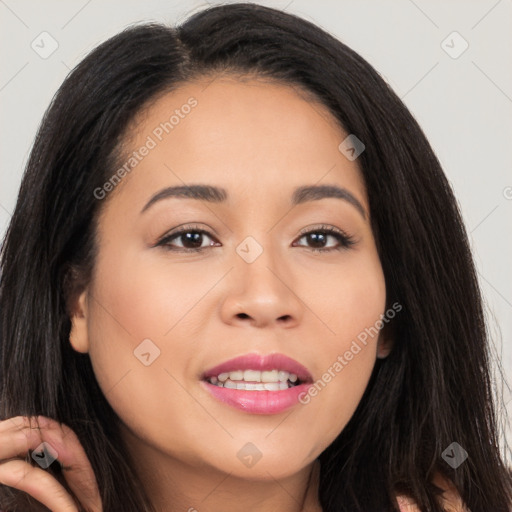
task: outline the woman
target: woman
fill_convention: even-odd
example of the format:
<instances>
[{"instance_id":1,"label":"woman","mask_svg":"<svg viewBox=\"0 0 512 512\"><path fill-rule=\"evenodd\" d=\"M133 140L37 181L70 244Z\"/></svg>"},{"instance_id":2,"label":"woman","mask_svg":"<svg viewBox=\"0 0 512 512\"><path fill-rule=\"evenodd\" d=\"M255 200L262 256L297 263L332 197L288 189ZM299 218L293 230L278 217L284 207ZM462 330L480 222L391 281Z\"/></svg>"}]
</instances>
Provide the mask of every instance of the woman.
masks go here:
<instances>
[{"instance_id":1,"label":"woman","mask_svg":"<svg viewBox=\"0 0 512 512\"><path fill-rule=\"evenodd\" d=\"M211 510L350 511L429 510L509 511L512 500L511 476L500 456L482 304L467 239L452 191L428 142L407 109L368 63L343 44L307 21L274 9L250 4L233 4L203 10L175 29L152 24L130 28L100 45L69 75L50 106L37 136L3 248L0 299L1 337L1 505L4 510L71 510L138 511Z\"/></svg>"}]
</instances>

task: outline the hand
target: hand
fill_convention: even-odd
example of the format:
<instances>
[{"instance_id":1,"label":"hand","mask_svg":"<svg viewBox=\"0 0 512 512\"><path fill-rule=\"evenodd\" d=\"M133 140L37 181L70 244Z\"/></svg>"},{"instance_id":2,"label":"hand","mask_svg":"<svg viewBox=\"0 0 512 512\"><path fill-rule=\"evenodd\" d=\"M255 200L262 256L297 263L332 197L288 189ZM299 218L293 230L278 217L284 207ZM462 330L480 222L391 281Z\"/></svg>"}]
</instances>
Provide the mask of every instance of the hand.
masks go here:
<instances>
[{"instance_id":1,"label":"hand","mask_svg":"<svg viewBox=\"0 0 512 512\"><path fill-rule=\"evenodd\" d=\"M103 512L101 500L95 476L89 461L75 433L68 427L44 416L37 416L39 427L34 417L17 416L0 422L0 483L24 491L54 512L79 512L83 510L90 512ZM19 457L26 457L30 450L35 450L43 441L47 443L57 452L63 475L74 496L69 493L50 473L38 466L34 466Z\"/></svg>"}]
</instances>

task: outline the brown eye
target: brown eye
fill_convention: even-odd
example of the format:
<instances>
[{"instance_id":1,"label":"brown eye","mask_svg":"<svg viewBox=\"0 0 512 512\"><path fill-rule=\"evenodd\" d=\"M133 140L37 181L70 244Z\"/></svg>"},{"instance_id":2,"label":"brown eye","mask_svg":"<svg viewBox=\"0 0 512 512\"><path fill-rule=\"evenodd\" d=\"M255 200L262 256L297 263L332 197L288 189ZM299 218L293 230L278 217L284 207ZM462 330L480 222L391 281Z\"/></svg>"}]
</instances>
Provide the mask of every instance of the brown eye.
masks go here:
<instances>
[{"instance_id":1,"label":"brown eye","mask_svg":"<svg viewBox=\"0 0 512 512\"><path fill-rule=\"evenodd\" d=\"M161 246L166 250L180 252L200 252L209 247L218 246L219 244L209 232L203 229L192 226L185 226L164 236L156 245ZM307 231L303 231L299 240L306 239L306 245L300 244L295 246L303 246L308 247L315 252L327 252L346 249L355 244L355 240L352 237L337 229L329 226L323 226L316 229ZM330 238L338 241L338 245L329 247L325 247ZM204 246L205 239L209 239L212 241Z\"/></svg>"},{"instance_id":2,"label":"brown eye","mask_svg":"<svg viewBox=\"0 0 512 512\"><path fill-rule=\"evenodd\" d=\"M204 246L203 245L205 237L213 240L212 236L205 230L188 227L184 227L162 238L157 244L169 250L174 250L180 252L186 252L193 251L198 252L210 246L215 245L215 241ZM175 246L174 240L180 241L182 245Z\"/></svg>"},{"instance_id":3,"label":"brown eye","mask_svg":"<svg viewBox=\"0 0 512 512\"><path fill-rule=\"evenodd\" d=\"M313 245L310 250L317 252L326 252L345 249L351 247L355 242L353 238L343 232L331 227L323 227L318 229L303 232L300 239L305 238L309 244ZM339 245L332 247L324 247L330 237L338 240Z\"/></svg>"}]
</instances>

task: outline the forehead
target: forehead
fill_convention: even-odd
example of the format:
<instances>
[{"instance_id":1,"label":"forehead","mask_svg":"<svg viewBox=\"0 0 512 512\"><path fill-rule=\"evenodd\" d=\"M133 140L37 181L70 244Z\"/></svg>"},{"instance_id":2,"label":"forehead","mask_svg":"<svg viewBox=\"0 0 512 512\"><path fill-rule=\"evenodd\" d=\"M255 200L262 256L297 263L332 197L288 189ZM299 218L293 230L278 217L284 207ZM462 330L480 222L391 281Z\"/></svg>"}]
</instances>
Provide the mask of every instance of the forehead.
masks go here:
<instances>
[{"instance_id":1,"label":"forehead","mask_svg":"<svg viewBox=\"0 0 512 512\"><path fill-rule=\"evenodd\" d=\"M147 195L148 191L172 184L203 183L218 185L230 189L229 200L250 195L264 202L276 196L273 191L291 190L306 184L339 184L357 193L362 203L366 203L366 192L357 162L348 160L337 148L347 135L326 107L297 87L255 78L243 79L221 76L196 80L182 85L175 90L161 95L140 113L123 147L122 165L128 170L116 192L124 190L133 197Z\"/></svg>"}]
</instances>

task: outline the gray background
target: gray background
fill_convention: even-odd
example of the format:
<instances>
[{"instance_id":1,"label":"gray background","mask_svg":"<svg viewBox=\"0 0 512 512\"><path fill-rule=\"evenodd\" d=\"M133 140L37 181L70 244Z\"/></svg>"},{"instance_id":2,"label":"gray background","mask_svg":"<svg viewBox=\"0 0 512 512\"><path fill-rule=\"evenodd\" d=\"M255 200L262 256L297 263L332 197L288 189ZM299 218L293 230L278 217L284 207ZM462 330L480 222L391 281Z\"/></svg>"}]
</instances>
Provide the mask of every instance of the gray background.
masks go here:
<instances>
[{"instance_id":1,"label":"gray background","mask_svg":"<svg viewBox=\"0 0 512 512\"><path fill-rule=\"evenodd\" d=\"M321 1L286 0L258 3L284 9L313 21L343 41L367 59L390 84L415 116L432 144L456 193L468 229L485 299L494 350L510 381L512 373L512 229L512 0L447 1L443 0L325 0ZM52 97L69 71L96 45L132 23L148 20L176 23L205 6L207 2L149 0L145 1L55 0L0 0L0 42L1 46L0 87L0 163L0 235L2 239L14 207L23 169L38 125ZM512 394L505 387L502 397L512 415ZM59 45L51 55L42 57L41 53L52 49L52 45ZM497 377L498 390L503 386ZM512 430L508 424L510 443Z\"/></svg>"}]
</instances>

